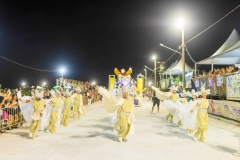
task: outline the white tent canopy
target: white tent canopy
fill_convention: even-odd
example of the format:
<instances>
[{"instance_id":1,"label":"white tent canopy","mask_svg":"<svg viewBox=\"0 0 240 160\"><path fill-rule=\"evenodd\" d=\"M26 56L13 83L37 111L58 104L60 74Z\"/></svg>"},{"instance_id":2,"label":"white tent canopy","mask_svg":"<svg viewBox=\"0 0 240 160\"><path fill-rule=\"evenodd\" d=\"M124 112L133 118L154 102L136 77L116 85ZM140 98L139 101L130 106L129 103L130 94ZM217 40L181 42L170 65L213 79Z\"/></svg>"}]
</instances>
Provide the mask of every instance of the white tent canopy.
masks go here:
<instances>
[{"instance_id":1,"label":"white tent canopy","mask_svg":"<svg viewBox=\"0 0 240 160\"><path fill-rule=\"evenodd\" d=\"M163 74L174 75L178 75L182 74L182 63L183 65L182 57L177 63L177 61L170 66ZM190 66L185 63L185 69L186 73L194 70L194 69L190 67Z\"/></svg>"},{"instance_id":2,"label":"white tent canopy","mask_svg":"<svg viewBox=\"0 0 240 160\"><path fill-rule=\"evenodd\" d=\"M240 36L236 30L234 29L231 34L225 42L213 55L206 59L198 62L196 64L212 64L221 65L226 65L239 64L240 60ZM213 65L212 68L213 70Z\"/></svg>"}]
</instances>

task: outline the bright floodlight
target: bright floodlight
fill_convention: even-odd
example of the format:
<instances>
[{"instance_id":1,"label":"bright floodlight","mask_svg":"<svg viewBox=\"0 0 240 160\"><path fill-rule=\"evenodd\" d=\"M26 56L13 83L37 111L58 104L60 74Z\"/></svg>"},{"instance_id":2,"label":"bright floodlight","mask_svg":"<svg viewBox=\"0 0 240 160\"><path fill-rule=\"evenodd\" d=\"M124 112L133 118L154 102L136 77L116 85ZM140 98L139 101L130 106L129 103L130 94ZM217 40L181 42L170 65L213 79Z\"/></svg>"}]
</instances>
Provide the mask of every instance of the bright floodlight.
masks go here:
<instances>
[{"instance_id":1,"label":"bright floodlight","mask_svg":"<svg viewBox=\"0 0 240 160\"><path fill-rule=\"evenodd\" d=\"M62 74L64 71L64 69L59 70L61 71Z\"/></svg>"},{"instance_id":2,"label":"bright floodlight","mask_svg":"<svg viewBox=\"0 0 240 160\"><path fill-rule=\"evenodd\" d=\"M25 86L25 82L24 83L23 81L22 86Z\"/></svg>"},{"instance_id":3,"label":"bright floodlight","mask_svg":"<svg viewBox=\"0 0 240 160\"><path fill-rule=\"evenodd\" d=\"M94 85L97 83L93 82L91 83Z\"/></svg>"},{"instance_id":4,"label":"bright floodlight","mask_svg":"<svg viewBox=\"0 0 240 160\"><path fill-rule=\"evenodd\" d=\"M152 59L155 60L156 58L156 56L153 56Z\"/></svg>"},{"instance_id":5,"label":"bright floodlight","mask_svg":"<svg viewBox=\"0 0 240 160\"><path fill-rule=\"evenodd\" d=\"M43 82L43 85L46 85L46 82Z\"/></svg>"},{"instance_id":6,"label":"bright floodlight","mask_svg":"<svg viewBox=\"0 0 240 160\"><path fill-rule=\"evenodd\" d=\"M179 20L178 18L177 25L179 27L183 27L184 23L184 21L181 17Z\"/></svg>"},{"instance_id":7,"label":"bright floodlight","mask_svg":"<svg viewBox=\"0 0 240 160\"><path fill-rule=\"evenodd\" d=\"M151 82L148 83L150 87L151 83Z\"/></svg>"}]
</instances>

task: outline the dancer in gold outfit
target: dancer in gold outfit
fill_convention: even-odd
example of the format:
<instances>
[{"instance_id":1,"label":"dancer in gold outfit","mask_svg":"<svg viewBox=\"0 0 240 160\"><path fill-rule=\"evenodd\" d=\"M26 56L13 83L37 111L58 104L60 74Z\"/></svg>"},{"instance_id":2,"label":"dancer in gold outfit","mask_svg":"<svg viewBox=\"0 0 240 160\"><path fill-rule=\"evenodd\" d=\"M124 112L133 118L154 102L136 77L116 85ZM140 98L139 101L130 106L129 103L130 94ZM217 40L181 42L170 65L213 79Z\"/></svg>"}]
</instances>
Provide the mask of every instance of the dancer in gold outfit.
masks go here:
<instances>
[{"instance_id":1,"label":"dancer in gold outfit","mask_svg":"<svg viewBox=\"0 0 240 160\"><path fill-rule=\"evenodd\" d=\"M62 100L61 95L59 91L56 91L56 98L55 98L48 104L52 104L53 106L51 112L49 125L48 126L46 132L47 134L50 131L52 133L56 131L56 127L57 128L55 123L58 121L58 116L60 107Z\"/></svg>"},{"instance_id":2,"label":"dancer in gold outfit","mask_svg":"<svg viewBox=\"0 0 240 160\"><path fill-rule=\"evenodd\" d=\"M119 142L126 141L126 137L131 133L133 133L133 125L132 121L134 113L134 105L131 97L128 96L129 91L129 87L124 86L123 88L122 86L122 98L116 98L112 96L110 92L109 92L105 89L101 87L97 87L99 94L101 94L103 97L103 103L106 110L110 113L112 113L117 112L116 116L117 120L115 127L116 129L116 125L120 127L119 132L118 130Z\"/></svg>"},{"instance_id":3,"label":"dancer in gold outfit","mask_svg":"<svg viewBox=\"0 0 240 160\"><path fill-rule=\"evenodd\" d=\"M63 118L61 124L64 126L68 126L68 122L70 117L71 109L71 108L73 104L73 100L70 96L70 92L67 90L65 93L66 98L65 96L63 100L64 102Z\"/></svg>"},{"instance_id":4,"label":"dancer in gold outfit","mask_svg":"<svg viewBox=\"0 0 240 160\"><path fill-rule=\"evenodd\" d=\"M19 100L26 103L33 102L34 106L34 110L32 114L31 113L31 118L33 119L30 125L30 131L29 135L34 141L36 134L37 136L38 129L41 123L41 120L44 110L45 112L46 102L45 100L40 98L41 96L41 94L39 93L35 93L35 98L30 100L24 100L20 98Z\"/></svg>"},{"instance_id":5,"label":"dancer in gold outfit","mask_svg":"<svg viewBox=\"0 0 240 160\"><path fill-rule=\"evenodd\" d=\"M76 93L71 96L72 99L74 99L74 119L75 119L77 115L79 120L82 113L83 116L84 114L85 116L85 112L83 104L83 98L81 93L81 89L78 87L74 90L76 90Z\"/></svg>"},{"instance_id":6,"label":"dancer in gold outfit","mask_svg":"<svg viewBox=\"0 0 240 160\"><path fill-rule=\"evenodd\" d=\"M170 100L175 103L175 101L176 103L179 97L178 93L175 91L177 91L177 87L173 86L172 86L171 90L172 88L172 95L170 96ZM175 111L176 113L176 109L173 109L172 112L171 112L166 116L166 120L168 120L170 117L170 122L174 121L173 120L173 115Z\"/></svg>"},{"instance_id":7,"label":"dancer in gold outfit","mask_svg":"<svg viewBox=\"0 0 240 160\"><path fill-rule=\"evenodd\" d=\"M205 90L204 88L201 88L202 97L197 104L191 111L192 112L196 110L198 108L197 122L198 126L198 130L194 135L194 140L198 140L196 139L199 138L199 141L202 142L205 140L205 136L208 128L208 115L207 110L209 106L209 100L205 99L207 98L207 94L211 93L210 92L209 90Z\"/></svg>"}]
</instances>

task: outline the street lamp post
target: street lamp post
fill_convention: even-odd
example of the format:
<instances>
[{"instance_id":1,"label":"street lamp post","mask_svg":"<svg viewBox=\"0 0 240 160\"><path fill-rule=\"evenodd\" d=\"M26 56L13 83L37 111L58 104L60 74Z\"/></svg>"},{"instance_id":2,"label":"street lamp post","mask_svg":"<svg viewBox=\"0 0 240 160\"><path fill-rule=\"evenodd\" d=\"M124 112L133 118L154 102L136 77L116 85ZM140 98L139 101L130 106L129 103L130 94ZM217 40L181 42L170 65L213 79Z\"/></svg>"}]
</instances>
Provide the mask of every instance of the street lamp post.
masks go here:
<instances>
[{"instance_id":1,"label":"street lamp post","mask_svg":"<svg viewBox=\"0 0 240 160\"><path fill-rule=\"evenodd\" d=\"M182 77L183 89L185 89L185 84L186 86L185 79L185 53L184 38L184 29L182 26L182 64L183 62L182 66L183 64L182 68L183 67Z\"/></svg>"},{"instance_id":2,"label":"street lamp post","mask_svg":"<svg viewBox=\"0 0 240 160\"><path fill-rule=\"evenodd\" d=\"M145 89L147 86L147 71L148 70L144 69L145 73Z\"/></svg>"},{"instance_id":3,"label":"street lamp post","mask_svg":"<svg viewBox=\"0 0 240 160\"><path fill-rule=\"evenodd\" d=\"M160 78L159 85L161 89L161 76L163 68L163 66L162 65L166 62L156 62L159 63L159 72Z\"/></svg>"},{"instance_id":4,"label":"street lamp post","mask_svg":"<svg viewBox=\"0 0 240 160\"><path fill-rule=\"evenodd\" d=\"M182 51L182 79L183 87L182 85L183 89L185 89L185 84L186 86L185 79L185 47L184 42L185 44L184 39L184 32L183 23L183 19L179 19L178 24L180 26L182 30L182 43L181 47Z\"/></svg>"},{"instance_id":5,"label":"street lamp post","mask_svg":"<svg viewBox=\"0 0 240 160\"><path fill-rule=\"evenodd\" d=\"M64 69L62 69L60 70L62 75L62 80L63 78Z\"/></svg>"},{"instance_id":6,"label":"street lamp post","mask_svg":"<svg viewBox=\"0 0 240 160\"><path fill-rule=\"evenodd\" d=\"M154 61L154 86L156 86L156 56L153 56L152 58Z\"/></svg>"}]
</instances>

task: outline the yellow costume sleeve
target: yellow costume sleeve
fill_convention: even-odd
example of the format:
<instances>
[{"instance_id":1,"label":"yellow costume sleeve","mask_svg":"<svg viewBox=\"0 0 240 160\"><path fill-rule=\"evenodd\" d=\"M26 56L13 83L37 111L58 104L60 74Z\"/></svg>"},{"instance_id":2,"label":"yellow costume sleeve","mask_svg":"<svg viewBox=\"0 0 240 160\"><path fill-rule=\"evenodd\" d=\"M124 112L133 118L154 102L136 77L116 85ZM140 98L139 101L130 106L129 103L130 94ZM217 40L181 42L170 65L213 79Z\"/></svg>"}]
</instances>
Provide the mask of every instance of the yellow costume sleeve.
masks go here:
<instances>
[{"instance_id":1,"label":"yellow costume sleeve","mask_svg":"<svg viewBox=\"0 0 240 160\"><path fill-rule=\"evenodd\" d=\"M103 96L103 103L104 107L108 113L113 113L116 109L118 107L122 105L123 103L123 99L121 98L117 98L113 97L113 95L105 89L101 87L99 87L98 92L100 94Z\"/></svg>"}]
</instances>

